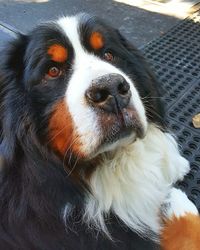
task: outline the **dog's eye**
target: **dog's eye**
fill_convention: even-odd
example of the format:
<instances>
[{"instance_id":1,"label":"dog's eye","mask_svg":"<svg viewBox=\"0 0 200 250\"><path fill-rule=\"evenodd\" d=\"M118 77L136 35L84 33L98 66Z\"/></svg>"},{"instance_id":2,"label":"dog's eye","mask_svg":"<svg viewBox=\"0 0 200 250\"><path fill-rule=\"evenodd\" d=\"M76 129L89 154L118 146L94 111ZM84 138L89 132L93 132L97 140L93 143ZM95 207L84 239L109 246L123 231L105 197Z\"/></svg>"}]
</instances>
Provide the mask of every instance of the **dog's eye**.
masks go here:
<instances>
[{"instance_id":1,"label":"dog's eye","mask_svg":"<svg viewBox=\"0 0 200 250\"><path fill-rule=\"evenodd\" d=\"M105 55L103 56L106 61L113 61L113 57L114 58L112 54L113 53L107 52L103 54Z\"/></svg>"},{"instance_id":2,"label":"dog's eye","mask_svg":"<svg viewBox=\"0 0 200 250\"><path fill-rule=\"evenodd\" d=\"M54 67L49 68L48 72L47 73L47 77L50 78L56 78L60 76L62 72L59 68L54 66Z\"/></svg>"}]
</instances>

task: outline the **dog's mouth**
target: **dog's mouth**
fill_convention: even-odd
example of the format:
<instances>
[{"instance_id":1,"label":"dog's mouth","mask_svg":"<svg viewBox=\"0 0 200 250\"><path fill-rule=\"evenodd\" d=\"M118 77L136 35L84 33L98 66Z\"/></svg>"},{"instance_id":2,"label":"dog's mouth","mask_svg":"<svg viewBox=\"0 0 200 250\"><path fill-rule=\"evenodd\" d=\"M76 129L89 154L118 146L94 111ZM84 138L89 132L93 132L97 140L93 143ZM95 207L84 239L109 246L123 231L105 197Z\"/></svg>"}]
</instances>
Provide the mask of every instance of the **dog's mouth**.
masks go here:
<instances>
[{"instance_id":1,"label":"dog's mouth","mask_svg":"<svg viewBox=\"0 0 200 250\"><path fill-rule=\"evenodd\" d=\"M99 151L112 149L112 148L122 144L129 144L134 141L138 138L144 138L145 134L145 129L141 122L138 114L136 110L132 107L128 108L126 108L121 110L116 114L111 114L103 113L99 114L99 122L102 129L102 135L100 139L99 147Z\"/></svg>"}]
</instances>

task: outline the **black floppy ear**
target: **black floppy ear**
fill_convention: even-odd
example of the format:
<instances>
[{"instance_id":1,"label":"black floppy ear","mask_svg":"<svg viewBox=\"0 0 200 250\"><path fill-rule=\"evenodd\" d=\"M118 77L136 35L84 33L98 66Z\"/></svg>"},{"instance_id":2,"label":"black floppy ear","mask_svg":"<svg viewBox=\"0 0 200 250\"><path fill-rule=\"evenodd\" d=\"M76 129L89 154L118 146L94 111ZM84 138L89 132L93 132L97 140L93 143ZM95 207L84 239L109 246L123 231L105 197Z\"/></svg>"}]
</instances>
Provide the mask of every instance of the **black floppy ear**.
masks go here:
<instances>
[{"instance_id":1,"label":"black floppy ear","mask_svg":"<svg viewBox=\"0 0 200 250\"><path fill-rule=\"evenodd\" d=\"M0 69L0 72L2 72L3 77L8 74L10 74L14 73L13 77L18 77L23 73L24 67L24 58L25 52L27 45L28 41L28 37L25 35L18 33L15 39L14 39L6 45L5 45L3 50L1 54L2 59L4 63L3 64Z\"/></svg>"},{"instance_id":2,"label":"black floppy ear","mask_svg":"<svg viewBox=\"0 0 200 250\"><path fill-rule=\"evenodd\" d=\"M25 51L27 46L28 40L27 36L21 34L17 34L19 35L11 41L9 43L5 44L0 56L1 57L0 74L0 155L3 155L6 159L13 157L16 143L16 136L15 130L17 126L16 123L19 118L19 113L15 113L16 107L20 106L23 97L21 89L22 85L23 74L25 66L24 65L24 59Z\"/></svg>"},{"instance_id":3,"label":"black floppy ear","mask_svg":"<svg viewBox=\"0 0 200 250\"><path fill-rule=\"evenodd\" d=\"M127 52L128 66L129 70L128 73L133 79L145 107L147 116L150 122L153 122L165 128L164 116L165 116L163 100L162 99L163 91L162 87L160 83L149 66L147 62L141 52L137 49L117 31L118 33L121 44Z\"/></svg>"}]
</instances>

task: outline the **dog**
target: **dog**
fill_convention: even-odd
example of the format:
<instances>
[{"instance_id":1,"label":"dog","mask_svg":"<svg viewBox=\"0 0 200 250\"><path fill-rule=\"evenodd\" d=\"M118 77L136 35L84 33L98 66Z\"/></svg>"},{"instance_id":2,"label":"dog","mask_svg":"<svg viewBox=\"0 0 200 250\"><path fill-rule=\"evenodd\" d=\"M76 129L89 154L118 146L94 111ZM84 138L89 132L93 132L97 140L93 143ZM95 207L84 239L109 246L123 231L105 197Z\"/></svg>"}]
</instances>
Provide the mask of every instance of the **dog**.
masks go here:
<instances>
[{"instance_id":1,"label":"dog","mask_svg":"<svg viewBox=\"0 0 200 250\"><path fill-rule=\"evenodd\" d=\"M61 18L56 21L42 24L26 35L21 33L13 41L6 45L1 57L0 73L1 77L0 98L1 141L0 148L1 161L0 184L0 250L29 250L126 249L152 249L156 247L164 249L198 249L199 218L197 209L182 191L173 187L174 183L182 179L189 171L189 162L180 155L175 138L170 133L164 122L164 105L161 99L161 86L140 52L116 30L99 18L85 14L80 14Z\"/></svg>"}]
</instances>

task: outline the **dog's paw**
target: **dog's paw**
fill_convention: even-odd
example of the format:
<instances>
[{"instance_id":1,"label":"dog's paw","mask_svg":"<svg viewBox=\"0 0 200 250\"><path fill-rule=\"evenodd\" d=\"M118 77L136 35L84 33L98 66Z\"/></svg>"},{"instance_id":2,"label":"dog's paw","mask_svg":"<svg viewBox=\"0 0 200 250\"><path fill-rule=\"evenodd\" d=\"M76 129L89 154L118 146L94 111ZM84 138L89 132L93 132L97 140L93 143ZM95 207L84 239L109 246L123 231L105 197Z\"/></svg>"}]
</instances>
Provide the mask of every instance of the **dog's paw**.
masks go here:
<instances>
[{"instance_id":1,"label":"dog's paw","mask_svg":"<svg viewBox=\"0 0 200 250\"><path fill-rule=\"evenodd\" d=\"M162 229L160 235L160 241L161 249L166 250L199 250L200 242L200 219L197 208L195 206L188 198L185 193L178 189L172 188L170 194L167 199L167 205L165 205L165 218Z\"/></svg>"},{"instance_id":2,"label":"dog's paw","mask_svg":"<svg viewBox=\"0 0 200 250\"><path fill-rule=\"evenodd\" d=\"M190 201L185 193L179 189L173 188L172 188L170 193L167 199L166 200L165 204L167 204L165 207L165 217L169 219L170 218L173 216L179 217L183 216L187 213L192 213L190 214L198 215L198 211L195 205Z\"/></svg>"}]
</instances>

